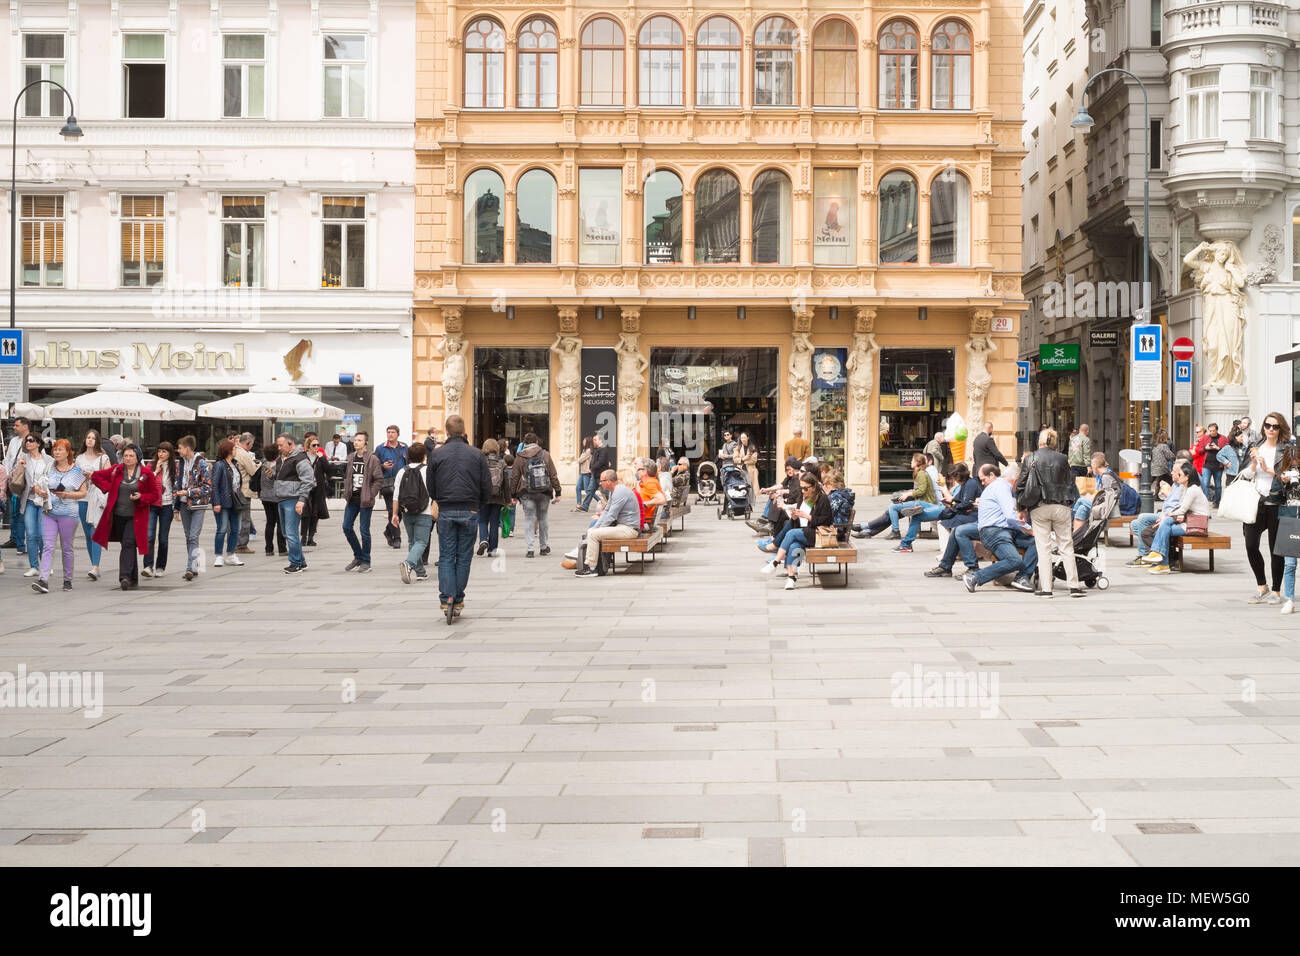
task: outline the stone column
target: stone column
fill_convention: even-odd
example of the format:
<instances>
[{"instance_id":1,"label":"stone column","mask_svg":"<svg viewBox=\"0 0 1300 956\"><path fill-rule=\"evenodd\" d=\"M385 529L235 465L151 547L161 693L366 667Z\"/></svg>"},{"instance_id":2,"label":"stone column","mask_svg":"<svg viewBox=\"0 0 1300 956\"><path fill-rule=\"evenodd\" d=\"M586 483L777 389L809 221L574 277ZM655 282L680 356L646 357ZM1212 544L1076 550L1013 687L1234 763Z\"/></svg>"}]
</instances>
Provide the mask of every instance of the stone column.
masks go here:
<instances>
[{"instance_id":1,"label":"stone column","mask_svg":"<svg viewBox=\"0 0 1300 956\"><path fill-rule=\"evenodd\" d=\"M580 408L581 362L582 341L578 334L578 308L565 306L558 308L559 332L550 349L554 355L554 381L560 404L559 425L558 431L553 427L551 432L554 439L550 449L562 484L568 485L576 483L578 470L577 458L580 441L578 434Z\"/></svg>"},{"instance_id":2,"label":"stone column","mask_svg":"<svg viewBox=\"0 0 1300 956\"><path fill-rule=\"evenodd\" d=\"M849 445L845 458L847 466L845 476L846 484L866 494L875 492L871 469L872 454L871 435L871 397L874 389L875 369L879 351L873 334L876 308L860 307L857 311L853 349L849 357L847 366L850 401L848 432Z\"/></svg>"},{"instance_id":3,"label":"stone column","mask_svg":"<svg viewBox=\"0 0 1300 956\"><path fill-rule=\"evenodd\" d=\"M617 368L619 399L619 437L616 449L620 476L626 480L634 476L633 459L646 453L641 444L641 419L640 401L649 365L639 348L639 331L640 307L625 307L621 308L622 330L617 348L618 358Z\"/></svg>"},{"instance_id":4,"label":"stone column","mask_svg":"<svg viewBox=\"0 0 1300 956\"><path fill-rule=\"evenodd\" d=\"M994 311L980 308L974 312L970 324L970 334L964 346L967 356L965 384L966 392L966 410L964 414L969 436L974 436L983 426L986 416L985 403L993 380L987 364L993 356L995 346L989 332ZM973 437L968 437L964 459L968 463L973 462Z\"/></svg>"},{"instance_id":5,"label":"stone column","mask_svg":"<svg viewBox=\"0 0 1300 956\"><path fill-rule=\"evenodd\" d=\"M787 365L788 375L788 390L792 401L788 429L792 433L795 428L802 428L804 434L811 436L810 413L810 401L813 378L812 364L813 348L811 337L813 313L811 309L801 308L795 312L790 353Z\"/></svg>"}]
</instances>

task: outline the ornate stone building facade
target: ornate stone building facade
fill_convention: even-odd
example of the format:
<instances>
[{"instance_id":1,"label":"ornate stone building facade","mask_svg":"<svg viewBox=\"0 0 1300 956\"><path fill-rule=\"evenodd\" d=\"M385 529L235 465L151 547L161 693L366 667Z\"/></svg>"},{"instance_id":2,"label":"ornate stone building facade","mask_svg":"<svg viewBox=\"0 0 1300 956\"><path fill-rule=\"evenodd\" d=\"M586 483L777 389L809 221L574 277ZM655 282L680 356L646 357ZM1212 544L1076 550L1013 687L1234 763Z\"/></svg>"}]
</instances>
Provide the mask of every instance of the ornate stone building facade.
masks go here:
<instances>
[{"instance_id":1,"label":"ornate stone building facade","mask_svg":"<svg viewBox=\"0 0 1300 956\"><path fill-rule=\"evenodd\" d=\"M773 478L784 442L796 427L861 490L885 485L954 410L973 423L991 419L1002 436L1014 429L1016 336L1020 310L1020 9L1006 2L851 3L619 6L566 2L550 6L429 0L417 8L417 179L414 371L417 427L439 424L452 411L466 416L473 441L538 431L568 480L575 475L580 436L600 428L623 465L662 446L696 459L715 457L723 431L748 431L761 450L760 479ZM611 414L591 417L597 401Z\"/></svg>"}]
</instances>

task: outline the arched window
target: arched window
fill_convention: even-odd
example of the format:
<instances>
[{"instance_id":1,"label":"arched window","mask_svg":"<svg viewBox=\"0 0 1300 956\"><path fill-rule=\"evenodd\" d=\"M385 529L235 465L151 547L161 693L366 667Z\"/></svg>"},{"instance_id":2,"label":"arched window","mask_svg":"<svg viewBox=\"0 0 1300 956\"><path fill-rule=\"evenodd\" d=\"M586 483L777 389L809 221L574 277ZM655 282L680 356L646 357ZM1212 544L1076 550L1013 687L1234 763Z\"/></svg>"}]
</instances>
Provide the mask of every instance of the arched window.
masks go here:
<instances>
[{"instance_id":1,"label":"arched window","mask_svg":"<svg viewBox=\"0 0 1300 956\"><path fill-rule=\"evenodd\" d=\"M504 108L505 40L504 30L496 21L486 18L480 18L470 23L465 33L464 88L464 99L466 108Z\"/></svg>"},{"instance_id":2,"label":"arched window","mask_svg":"<svg viewBox=\"0 0 1300 956\"><path fill-rule=\"evenodd\" d=\"M915 29L909 22L902 20L893 20L883 26L880 33L879 48L879 109L916 109L918 105L918 38Z\"/></svg>"},{"instance_id":3,"label":"arched window","mask_svg":"<svg viewBox=\"0 0 1300 956\"><path fill-rule=\"evenodd\" d=\"M856 262L856 168L814 168L813 175L813 242L814 264L837 265L848 265Z\"/></svg>"},{"instance_id":4,"label":"arched window","mask_svg":"<svg viewBox=\"0 0 1300 956\"><path fill-rule=\"evenodd\" d=\"M846 20L830 19L818 24L813 35L813 106L818 107L852 107L857 105L857 42L856 33Z\"/></svg>"},{"instance_id":5,"label":"arched window","mask_svg":"<svg viewBox=\"0 0 1300 956\"><path fill-rule=\"evenodd\" d=\"M940 173L932 183L930 194L930 263L937 264L970 265L970 191L968 179L954 168Z\"/></svg>"},{"instance_id":6,"label":"arched window","mask_svg":"<svg viewBox=\"0 0 1300 956\"><path fill-rule=\"evenodd\" d=\"M783 17L768 17L757 26L754 39L754 105L759 106L792 106L796 105L797 73L795 41L796 29L793 22Z\"/></svg>"},{"instance_id":7,"label":"arched window","mask_svg":"<svg viewBox=\"0 0 1300 956\"><path fill-rule=\"evenodd\" d=\"M682 262L682 184L680 178L671 171L659 170L646 177L643 195L643 224L645 240L645 263L656 264Z\"/></svg>"},{"instance_id":8,"label":"arched window","mask_svg":"<svg viewBox=\"0 0 1300 956\"><path fill-rule=\"evenodd\" d=\"M791 205L791 186L789 178L779 170L765 170L755 179L753 190L751 216L754 263L791 264L791 226L792 222Z\"/></svg>"},{"instance_id":9,"label":"arched window","mask_svg":"<svg viewBox=\"0 0 1300 956\"><path fill-rule=\"evenodd\" d=\"M694 262L699 263L739 263L740 241L740 192L738 179L729 171L716 169L707 171L697 180L694 195Z\"/></svg>"},{"instance_id":10,"label":"arched window","mask_svg":"<svg viewBox=\"0 0 1300 956\"><path fill-rule=\"evenodd\" d=\"M879 222L878 235L880 263L917 263L918 225L917 221L918 195L916 183L912 175L900 170L895 170L885 175L880 182L879 195Z\"/></svg>"},{"instance_id":11,"label":"arched window","mask_svg":"<svg viewBox=\"0 0 1300 956\"><path fill-rule=\"evenodd\" d=\"M963 22L950 20L940 24L934 31L931 44L932 80L932 108L938 110L967 110L971 108L972 42L970 31Z\"/></svg>"},{"instance_id":12,"label":"arched window","mask_svg":"<svg viewBox=\"0 0 1300 956\"><path fill-rule=\"evenodd\" d=\"M464 190L464 261L471 264L502 263L504 246L504 186L501 177L491 169L479 169L466 179Z\"/></svg>"},{"instance_id":13,"label":"arched window","mask_svg":"<svg viewBox=\"0 0 1300 956\"><path fill-rule=\"evenodd\" d=\"M558 34L554 25L544 18L536 17L527 21L521 26L518 36L517 69L517 107L522 108L534 108L555 109L558 105Z\"/></svg>"},{"instance_id":14,"label":"arched window","mask_svg":"<svg viewBox=\"0 0 1300 956\"><path fill-rule=\"evenodd\" d=\"M584 28L581 35L580 91L580 106L622 106L624 99L623 89L624 73L624 34L622 29L613 19L602 17L590 21Z\"/></svg>"},{"instance_id":15,"label":"arched window","mask_svg":"<svg viewBox=\"0 0 1300 956\"><path fill-rule=\"evenodd\" d=\"M534 169L525 173L520 179L517 187L516 232L516 263L554 263L554 231L556 219L557 186L554 178L546 170Z\"/></svg>"},{"instance_id":16,"label":"arched window","mask_svg":"<svg viewBox=\"0 0 1300 956\"><path fill-rule=\"evenodd\" d=\"M696 45L697 49L696 104L700 106L738 107L740 103L740 60L741 38L739 30L731 20L725 17L715 16L703 21L697 32Z\"/></svg>"},{"instance_id":17,"label":"arched window","mask_svg":"<svg viewBox=\"0 0 1300 956\"><path fill-rule=\"evenodd\" d=\"M650 18L641 28L638 39L639 65L639 101L641 106L681 106L683 102L683 34L675 21L665 15Z\"/></svg>"}]
</instances>

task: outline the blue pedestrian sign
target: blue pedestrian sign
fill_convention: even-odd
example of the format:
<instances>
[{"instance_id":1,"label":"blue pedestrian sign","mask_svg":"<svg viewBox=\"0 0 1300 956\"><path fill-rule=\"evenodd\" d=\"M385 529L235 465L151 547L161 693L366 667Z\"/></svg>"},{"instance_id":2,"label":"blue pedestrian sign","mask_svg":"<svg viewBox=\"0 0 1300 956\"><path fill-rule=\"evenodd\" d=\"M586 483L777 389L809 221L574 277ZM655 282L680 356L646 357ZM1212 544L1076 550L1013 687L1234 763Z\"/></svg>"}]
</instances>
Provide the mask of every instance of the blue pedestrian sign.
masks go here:
<instances>
[{"instance_id":1,"label":"blue pedestrian sign","mask_svg":"<svg viewBox=\"0 0 1300 956\"><path fill-rule=\"evenodd\" d=\"M1175 383L1191 383L1191 361L1175 361L1175 374L1174 372Z\"/></svg>"},{"instance_id":2,"label":"blue pedestrian sign","mask_svg":"<svg viewBox=\"0 0 1300 956\"><path fill-rule=\"evenodd\" d=\"M22 366L24 357L23 338L23 331L16 329L0 331L0 366Z\"/></svg>"},{"instance_id":3,"label":"blue pedestrian sign","mask_svg":"<svg viewBox=\"0 0 1300 956\"><path fill-rule=\"evenodd\" d=\"M1160 362L1162 357L1161 338L1161 327L1157 325L1134 325L1132 329L1132 361L1137 362Z\"/></svg>"},{"instance_id":4,"label":"blue pedestrian sign","mask_svg":"<svg viewBox=\"0 0 1300 956\"><path fill-rule=\"evenodd\" d=\"M1028 384L1030 380L1030 362L1026 361L1018 361L1017 364L1018 375L1017 382L1020 385Z\"/></svg>"}]
</instances>

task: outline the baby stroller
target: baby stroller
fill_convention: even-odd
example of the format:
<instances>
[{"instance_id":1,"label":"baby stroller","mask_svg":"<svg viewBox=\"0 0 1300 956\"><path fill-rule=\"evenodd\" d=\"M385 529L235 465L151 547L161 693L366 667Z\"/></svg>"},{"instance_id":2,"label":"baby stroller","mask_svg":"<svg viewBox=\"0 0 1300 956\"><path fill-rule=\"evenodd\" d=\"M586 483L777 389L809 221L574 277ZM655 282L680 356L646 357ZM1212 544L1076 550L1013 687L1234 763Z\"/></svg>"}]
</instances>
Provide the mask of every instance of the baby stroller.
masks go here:
<instances>
[{"instance_id":1,"label":"baby stroller","mask_svg":"<svg viewBox=\"0 0 1300 956\"><path fill-rule=\"evenodd\" d=\"M1104 591L1110 586L1105 574L1105 552L1099 546L1099 542L1119 501L1120 493L1118 487L1104 485L1094 496L1092 509L1085 524L1072 534L1077 576L1082 585ZM1066 580L1064 560L1054 546L1052 554L1053 564L1053 579Z\"/></svg>"},{"instance_id":2,"label":"baby stroller","mask_svg":"<svg viewBox=\"0 0 1300 956\"><path fill-rule=\"evenodd\" d=\"M697 503L718 503L718 468L712 461L702 461L696 469L696 479Z\"/></svg>"},{"instance_id":3,"label":"baby stroller","mask_svg":"<svg viewBox=\"0 0 1300 956\"><path fill-rule=\"evenodd\" d=\"M733 519L737 516L749 517L751 513L750 499L751 489L745 469L735 464L727 463L722 466L721 480L723 489L722 501L718 515L719 521L724 515Z\"/></svg>"}]
</instances>

